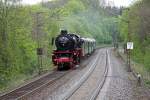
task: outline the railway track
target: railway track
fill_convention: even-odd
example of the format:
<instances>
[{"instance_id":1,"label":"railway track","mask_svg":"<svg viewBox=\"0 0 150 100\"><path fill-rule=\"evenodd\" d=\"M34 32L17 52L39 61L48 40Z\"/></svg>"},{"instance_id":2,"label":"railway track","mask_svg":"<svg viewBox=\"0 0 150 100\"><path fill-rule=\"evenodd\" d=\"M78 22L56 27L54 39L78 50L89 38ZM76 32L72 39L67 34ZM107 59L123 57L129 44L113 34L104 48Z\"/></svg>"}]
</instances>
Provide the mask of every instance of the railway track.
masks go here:
<instances>
[{"instance_id":1,"label":"railway track","mask_svg":"<svg viewBox=\"0 0 150 100\"><path fill-rule=\"evenodd\" d=\"M98 63L100 55L97 59L94 65L92 66L94 67L91 72L82 79L81 80L80 84L75 87L73 88L75 89L71 89L73 90L69 92L69 94L64 97L63 100L82 100L80 99L89 100L95 100L97 97L99 93L105 82L106 78L105 76L107 76L108 72L108 65L107 67L108 59L108 51L106 51L106 58L105 62L106 61L103 65L104 65L104 68L103 77L98 79L97 82L98 83L94 86L94 83L92 87L91 88L89 84L92 84L92 79L89 78L93 78L96 76L93 74L97 74L100 72L96 71L98 72L94 72L99 69L97 69L99 65ZM100 63L104 62L103 61L102 59L105 57L101 57ZM90 95L86 95L89 93L85 91L89 91L90 89L91 93L88 94ZM94 87L94 89L92 88Z\"/></svg>"},{"instance_id":2,"label":"railway track","mask_svg":"<svg viewBox=\"0 0 150 100\"><path fill-rule=\"evenodd\" d=\"M38 92L37 91L42 89L44 87L49 84L51 84L63 77L68 73L71 71L67 71L65 72L54 72L43 77L24 86L18 88L7 93L0 96L0 100L17 100L25 98L25 97L34 92Z\"/></svg>"},{"instance_id":3,"label":"railway track","mask_svg":"<svg viewBox=\"0 0 150 100\"><path fill-rule=\"evenodd\" d=\"M32 82L28 83L27 84L17 88L1 95L0 96L0 100L16 100L25 99L32 94L33 94L41 90L45 87L51 85L52 87L56 87L55 86L57 83L57 81L64 77L70 72L72 71L67 71L57 72L55 71L42 77ZM84 62L82 66L85 66L90 62L86 62L85 64ZM57 85L60 86L64 83L63 82L58 84L60 84L61 85ZM85 60L91 59L89 58ZM82 70L82 67L81 68Z\"/></svg>"},{"instance_id":4,"label":"railway track","mask_svg":"<svg viewBox=\"0 0 150 100\"><path fill-rule=\"evenodd\" d=\"M108 49L106 52L106 63L105 68L104 75L103 79L98 81L99 86L98 84L97 87L89 99L90 100L96 100L97 96L99 95L100 91L103 87L106 80L106 77L108 74L109 67L108 62Z\"/></svg>"},{"instance_id":5,"label":"railway track","mask_svg":"<svg viewBox=\"0 0 150 100\"><path fill-rule=\"evenodd\" d=\"M79 78L81 79L75 84L74 83L74 87L73 85L69 92L66 93L68 94L64 95L65 96L61 99L66 100L67 100L77 91L88 78L92 73L94 70L97 64L97 60L98 61L100 57L100 53L99 53L96 59L92 64L88 71L81 77L83 78Z\"/></svg>"}]
</instances>

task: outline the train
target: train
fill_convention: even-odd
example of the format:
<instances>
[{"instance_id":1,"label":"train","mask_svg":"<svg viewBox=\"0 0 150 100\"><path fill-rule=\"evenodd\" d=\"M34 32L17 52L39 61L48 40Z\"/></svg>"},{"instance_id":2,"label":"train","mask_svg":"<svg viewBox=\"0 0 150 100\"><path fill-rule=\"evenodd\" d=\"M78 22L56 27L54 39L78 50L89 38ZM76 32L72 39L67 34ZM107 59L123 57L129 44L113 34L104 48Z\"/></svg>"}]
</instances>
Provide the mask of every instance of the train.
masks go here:
<instances>
[{"instance_id":1,"label":"train","mask_svg":"<svg viewBox=\"0 0 150 100\"><path fill-rule=\"evenodd\" d=\"M79 65L81 61L82 58L92 54L95 51L96 47L96 40L92 38L84 38L79 35L78 35L74 33L68 33L68 31L66 30L61 30L59 35L54 39L53 40L55 44L56 49L54 51L53 49L52 56L52 61L55 66L57 66L57 70L70 69L74 69L76 65Z\"/></svg>"}]
</instances>

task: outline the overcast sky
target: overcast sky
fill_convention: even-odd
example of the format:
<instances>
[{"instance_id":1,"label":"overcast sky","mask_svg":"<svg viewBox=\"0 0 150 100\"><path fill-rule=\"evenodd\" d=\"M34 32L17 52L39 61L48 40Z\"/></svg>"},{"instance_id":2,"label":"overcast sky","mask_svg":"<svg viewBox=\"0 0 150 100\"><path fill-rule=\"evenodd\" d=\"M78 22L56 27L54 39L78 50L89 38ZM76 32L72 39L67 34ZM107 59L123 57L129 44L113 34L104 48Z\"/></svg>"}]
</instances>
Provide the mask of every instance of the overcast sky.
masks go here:
<instances>
[{"instance_id":1,"label":"overcast sky","mask_svg":"<svg viewBox=\"0 0 150 100\"><path fill-rule=\"evenodd\" d=\"M107 0L105 1L110 1L115 2L113 3L117 6L127 6L133 2L131 1L136 1L134 0ZM23 0L23 3L26 4L35 4L41 2L42 0L27 0ZM43 0L43 1L47 1L49 0ZM50 1L52 0L50 0L48 1Z\"/></svg>"},{"instance_id":2,"label":"overcast sky","mask_svg":"<svg viewBox=\"0 0 150 100\"><path fill-rule=\"evenodd\" d=\"M22 0L24 4L32 4L30 5L35 4L41 2L42 0L26 0ZM42 1L52 1L50 0L44 0Z\"/></svg>"},{"instance_id":3,"label":"overcast sky","mask_svg":"<svg viewBox=\"0 0 150 100\"><path fill-rule=\"evenodd\" d=\"M117 6L129 6L133 1L137 1L135 0L105 0L107 1L111 1L113 3L114 1L114 5Z\"/></svg>"}]
</instances>

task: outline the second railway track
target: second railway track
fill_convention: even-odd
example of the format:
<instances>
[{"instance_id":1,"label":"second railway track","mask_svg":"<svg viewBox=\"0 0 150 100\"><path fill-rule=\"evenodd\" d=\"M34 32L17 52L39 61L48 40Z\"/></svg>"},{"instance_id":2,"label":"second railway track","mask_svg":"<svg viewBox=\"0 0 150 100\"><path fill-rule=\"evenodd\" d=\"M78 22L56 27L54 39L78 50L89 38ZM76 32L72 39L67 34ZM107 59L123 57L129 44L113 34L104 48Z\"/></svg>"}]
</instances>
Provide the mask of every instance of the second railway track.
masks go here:
<instances>
[{"instance_id":1,"label":"second railway track","mask_svg":"<svg viewBox=\"0 0 150 100\"><path fill-rule=\"evenodd\" d=\"M104 73L103 77L104 75L103 79L99 79L98 81L98 85L97 85L95 90L89 98L88 100L96 100L96 99L100 92L103 87L103 86L105 82L107 74L108 76L109 64L108 66L109 61L107 60L109 60L108 56L109 58L108 53L108 49L106 52L106 61Z\"/></svg>"},{"instance_id":2,"label":"second railway track","mask_svg":"<svg viewBox=\"0 0 150 100\"><path fill-rule=\"evenodd\" d=\"M77 88L70 96L66 96L66 98L62 100L67 100L65 99L70 100L95 100L97 97L100 91L100 90L103 86L103 85L105 82L106 77L104 76L107 76L108 70L108 65L107 67L108 59L108 51L106 51L106 53L102 55L101 54L101 59L98 59L98 61L96 63L94 67L95 67L91 73L90 74ZM104 59L105 57L105 61ZM102 67L99 67L100 66Z\"/></svg>"}]
</instances>

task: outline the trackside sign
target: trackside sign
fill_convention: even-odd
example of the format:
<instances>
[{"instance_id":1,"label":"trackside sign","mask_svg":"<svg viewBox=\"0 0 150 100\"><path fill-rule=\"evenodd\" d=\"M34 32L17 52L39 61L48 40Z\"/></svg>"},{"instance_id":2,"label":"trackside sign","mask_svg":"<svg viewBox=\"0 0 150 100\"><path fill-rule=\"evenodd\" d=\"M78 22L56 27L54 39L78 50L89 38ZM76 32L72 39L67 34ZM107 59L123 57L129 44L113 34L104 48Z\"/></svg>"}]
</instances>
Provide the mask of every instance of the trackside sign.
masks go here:
<instances>
[{"instance_id":1,"label":"trackside sign","mask_svg":"<svg viewBox=\"0 0 150 100\"><path fill-rule=\"evenodd\" d=\"M127 42L127 49L131 49L132 51L133 47L133 42Z\"/></svg>"}]
</instances>

